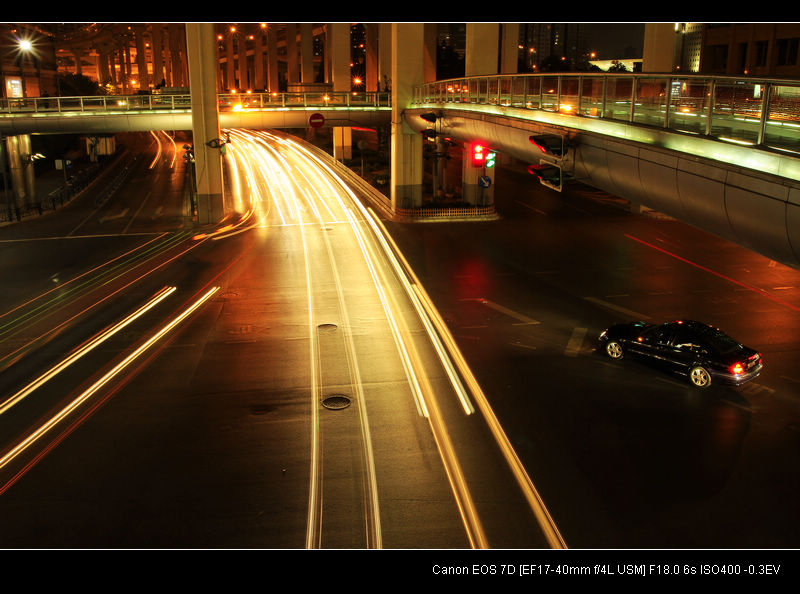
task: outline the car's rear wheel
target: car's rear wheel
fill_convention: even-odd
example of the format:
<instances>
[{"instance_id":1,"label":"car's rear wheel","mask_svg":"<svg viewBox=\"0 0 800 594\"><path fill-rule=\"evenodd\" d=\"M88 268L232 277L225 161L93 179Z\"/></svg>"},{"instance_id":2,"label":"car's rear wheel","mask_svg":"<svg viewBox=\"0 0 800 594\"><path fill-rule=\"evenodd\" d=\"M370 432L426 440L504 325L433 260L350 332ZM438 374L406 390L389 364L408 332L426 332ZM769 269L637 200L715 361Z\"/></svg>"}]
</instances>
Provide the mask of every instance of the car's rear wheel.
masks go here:
<instances>
[{"instance_id":1,"label":"car's rear wheel","mask_svg":"<svg viewBox=\"0 0 800 594\"><path fill-rule=\"evenodd\" d=\"M622 346L618 341L611 340L606 344L605 349L606 353L610 358L615 359L621 359L624 353L623 352Z\"/></svg>"},{"instance_id":2,"label":"car's rear wheel","mask_svg":"<svg viewBox=\"0 0 800 594\"><path fill-rule=\"evenodd\" d=\"M689 379L694 386L701 388L705 388L711 385L711 376L707 369L701 366L694 366L689 373Z\"/></svg>"}]
</instances>

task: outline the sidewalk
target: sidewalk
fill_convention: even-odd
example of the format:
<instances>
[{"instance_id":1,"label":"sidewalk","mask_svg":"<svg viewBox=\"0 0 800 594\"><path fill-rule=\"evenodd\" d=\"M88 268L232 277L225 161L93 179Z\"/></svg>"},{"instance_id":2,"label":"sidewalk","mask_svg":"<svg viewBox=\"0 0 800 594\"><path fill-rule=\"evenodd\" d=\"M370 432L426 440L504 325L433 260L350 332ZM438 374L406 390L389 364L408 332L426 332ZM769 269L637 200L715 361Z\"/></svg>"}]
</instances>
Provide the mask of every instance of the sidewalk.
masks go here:
<instances>
[{"instance_id":1,"label":"sidewalk","mask_svg":"<svg viewBox=\"0 0 800 594\"><path fill-rule=\"evenodd\" d=\"M53 168L36 176L35 181L35 205L19 205L19 213L13 212L9 213L8 204L9 199L13 201L13 190L9 179L6 195L3 199L0 208L0 225L20 224L30 219L61 208L75 199L95 181L101 177L112 168L117 157L104 164L91 163L87 161L78 163L77 168L70 170L68 179L65 179L65 171Z\"/></svg>"}]
</instances>

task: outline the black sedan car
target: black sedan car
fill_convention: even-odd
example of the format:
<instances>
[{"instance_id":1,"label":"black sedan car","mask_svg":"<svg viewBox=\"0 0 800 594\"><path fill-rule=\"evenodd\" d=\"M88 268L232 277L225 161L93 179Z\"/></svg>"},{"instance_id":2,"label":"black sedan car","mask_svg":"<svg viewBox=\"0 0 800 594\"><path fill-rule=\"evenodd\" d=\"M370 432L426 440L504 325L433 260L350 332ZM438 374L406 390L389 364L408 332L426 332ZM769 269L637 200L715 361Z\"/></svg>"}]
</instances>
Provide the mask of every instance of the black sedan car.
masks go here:
<instances>
[{"instance_id":1,"label":"black sedan car","mask_svg":"<svg viewBox=\"0 0 800 594\"><path fill-rule=\"evenodd\" d=\"M680 320L661 324L651 324L640 321L613 325L602 332L599 338L601 348L611 359L620 359L629 354L653 362L671 372L686 376L695 387L705 388L716 382L737 385L750 381L759 375L763 367L762 357L759 352L743 345L715 327L699 322L688 320Z\"/></svg>"}]
</instances>

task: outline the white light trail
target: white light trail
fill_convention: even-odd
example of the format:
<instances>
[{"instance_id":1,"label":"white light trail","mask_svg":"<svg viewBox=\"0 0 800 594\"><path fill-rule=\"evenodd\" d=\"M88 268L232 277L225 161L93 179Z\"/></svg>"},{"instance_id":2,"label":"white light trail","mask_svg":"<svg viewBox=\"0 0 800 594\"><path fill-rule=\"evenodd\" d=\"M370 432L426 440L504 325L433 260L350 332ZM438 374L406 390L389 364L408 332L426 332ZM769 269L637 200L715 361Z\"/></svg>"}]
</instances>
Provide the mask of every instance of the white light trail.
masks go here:
<instances>
[{"instance_id":1,"label":"white light trail","mask_svg":"<svg viewBox=\"0 0 800 594\"><path fill-rule=\"evenodd\" d=\"M150 310L175 291L177 287L165 287L154 296L151 300L123 319L94 337L56 365L0 404L0 414L4 413L31 393L88 353Z\"/></svg>"},{"instance_id":2,"label":"white light trail","mask_svg":"<svg viewBox=\"0 0 800 594\"><path fill-rule=\"evenodd\" d=\"M44 423L8 452L0 460L0 469L4 468L18 456L34 444L67 417L118 374L155 344L159 340L173 329L200 307L218 291L220 287L213 287L182 312L116 365L70 403Z\"/></svg>"}]
</instances>

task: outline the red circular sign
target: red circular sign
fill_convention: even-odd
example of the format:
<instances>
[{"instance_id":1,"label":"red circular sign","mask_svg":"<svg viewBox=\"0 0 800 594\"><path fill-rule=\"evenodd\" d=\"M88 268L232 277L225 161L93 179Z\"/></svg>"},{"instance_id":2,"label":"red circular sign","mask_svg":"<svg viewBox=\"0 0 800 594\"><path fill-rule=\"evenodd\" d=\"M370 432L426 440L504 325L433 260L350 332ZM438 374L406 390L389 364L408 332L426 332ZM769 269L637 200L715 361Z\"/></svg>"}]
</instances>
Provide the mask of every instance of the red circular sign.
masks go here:
<instances>
[{"instance_id":1,"label":"red circular sign","mask_svg":"<svg viewBox=\"0 0 800 594\"><path fill-rule=\"evenodd\" d=\"M310 126L314 128L320 128L324 123L325 119L323 115L319 113L315 113L310 116L309 121Z\"/></svg>"}]
</instances>

